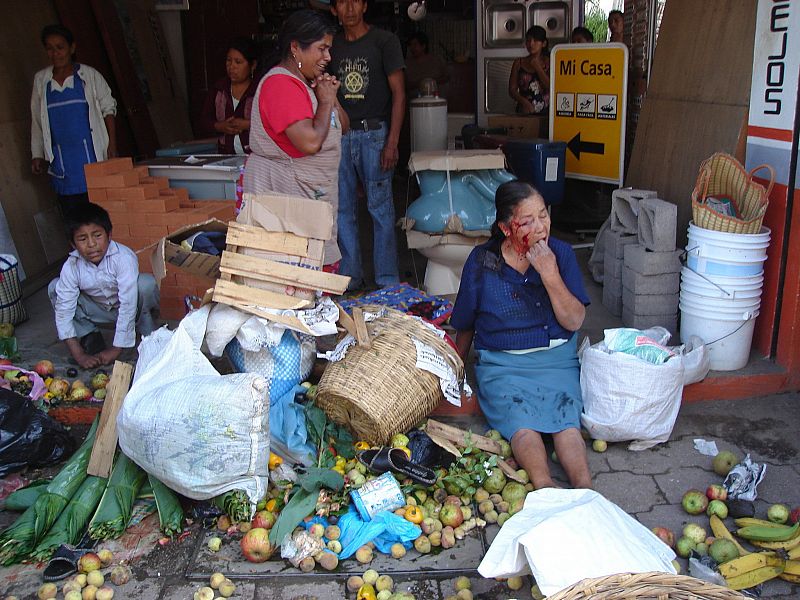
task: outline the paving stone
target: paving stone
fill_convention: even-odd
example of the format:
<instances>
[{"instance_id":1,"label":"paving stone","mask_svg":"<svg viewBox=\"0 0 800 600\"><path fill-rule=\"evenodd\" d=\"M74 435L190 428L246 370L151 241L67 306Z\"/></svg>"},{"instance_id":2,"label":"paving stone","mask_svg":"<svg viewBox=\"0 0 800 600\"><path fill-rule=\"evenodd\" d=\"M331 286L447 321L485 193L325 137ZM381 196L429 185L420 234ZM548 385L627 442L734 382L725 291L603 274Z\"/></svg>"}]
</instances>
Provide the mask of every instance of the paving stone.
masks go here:
<instances>
[{"instance_id":1,"label":"paving stone","mask_svg":"<svg viewBox=\"0 0 800 600\"><path fill-rule=\"evenodd\" d=\"M616 504L626 512L633 513L640 511L657 503L667 503L664 499L654 502L658 495L658 489L652 477L635 474L631 472L621 472L600 473L594 479L594 489Z\"/></svg>"},{"instance_id":2,"label":"paving stone","mask_svg":"<svg viewBox=\"0 0 800 600\"><path fill-rule=\"evenodd\" d=\"M689 522L696 523L702 526L708 530L708 523L706 517L693 517L685 513L679 504L663 504L653 506L648 510L634 513L638 521L650 529L660 526L670 529L675 535L676 540L681 536L681 532L685 524ZM682 567L686 569L686 563Z\"/></svg>"},{"instance_id":3,"label":"paving stone","mask_svg":"<svg viewBox=\"0 0 800 600\"><path fill-rule=\"evenodd\" d=\"M627 451L624 444L613 445L606 454L611 471L618 471L627 470L636 474L651 475L668 473L678 465L683 468L695 466L704 468L710 465L710 459L693 450L693 443L691 439L674 440L674 433L673 431L672 440L664 444L660 444L643 451ZM622 448L624 452L611 452L618 446Z\"/></svg>"},{"instance_id":4,"label":"paving stone","mask_svg":"<svg viewBox=\"0 0 800 600\"><path fill-rule=\"evenodd\" d=\"M132 577L126 584L119 586L114 586L115 598L130 598L153 599L157 598L166 584L166 578L148 577L149 578L138 580Z\"/></svg>"},{"instance_id":5,"label":"paving stone","mask_svg":"<svg viewBox=\"0 0 800 600\"><path fill-rule=\"evenodd\" d=\"M660 490L666 497L668 503L679 504L684 494L691 489L697 489L703 491L712 483L719 483L719 478L710 468L706 469L695 467L688 468L681 466L681 468L672 470L670 473L653 475Z\"/></svg>"}]
</instances>

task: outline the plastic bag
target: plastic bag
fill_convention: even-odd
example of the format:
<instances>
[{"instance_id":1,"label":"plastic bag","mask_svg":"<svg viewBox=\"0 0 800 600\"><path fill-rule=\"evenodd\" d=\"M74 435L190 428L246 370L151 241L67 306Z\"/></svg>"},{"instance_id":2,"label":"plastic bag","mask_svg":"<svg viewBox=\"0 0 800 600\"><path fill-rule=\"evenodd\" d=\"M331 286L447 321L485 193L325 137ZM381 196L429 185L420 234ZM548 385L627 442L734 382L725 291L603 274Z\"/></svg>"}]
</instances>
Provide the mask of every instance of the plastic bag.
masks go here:
<instances>
[{"instance_id":1,"label":"plastic bag","mask_svg":"<svg viewBox=\"0 0 800 600\"><path fill-rule=\"evenodd\" d=\"M542 593L548 596L583 579L628 572L639 573L655 571L676 574L671 562L676 554L648 529L604 497L592 490L546 488L528 494L522 510L511 517L502 527L487 551L477 571L484 577L509 577L532 573Z\"/></svg>"},{"instance_id":2,"label":"plastic bag","mask_svg":"<svg viewBox=\"0 0 800 600\"><path fill-rule=\"evenodd\" d=\"M380 552L390 553L392 544L401 542L406 549L410 549L414 542L422 533L421 528L402 517L387 511L377 513L368 523L362 520L355 508L351 505L348 513L340 517L338 523L340 530L340 541L343 547L339 555L340 560L346 559L353 555L360 547L372 541Z\"/></svg>"},{"instance_id":3,"label":"plastic bag","mask_svg":"<svg viewBox=\"0 0 800 600\"><path fill-rule=\"evenodd\" d=\"M74 451L75 447L74 441L62 425L34 406L30 400L10 390L0 389L0 478L27 466L42 467L57 463Z\"/></svg>"},{"instance_id":4,"label":"plastic bag","mask_svg":"<svg viewBox=\"0 0 800 600\"><path fill-rule=\"evenodd\" d=\"M411 458L412 462L431 468L448 467L456 460L456 457L433 442L427 433L419 429L414 429L408 435L409 441L407 446L411 452Z\"/></svg>"},{"instance_id":5,"label":"plastic bag","mask_svg":"<svg viewBox=\"0 0 800 600\"><path fill-rule=\"evenodd\" d=\"M710 369L710 356L708 350L703 341L699 336L692 335L683 347L681 351L681 359L684 365L684 385L700 382L706 377Z\"/></svg>"},{"instance_id":6,"label":"plastic bag","mask_svg":"<svg viewBox=\"0 0 800 600\"><path fill-rule=\"evenodd\" d=\"M604 329L604 342L608 350L629 354L653 364L659 365L664 363L676 355L663 345L669 340L670 335L664 328L656 327L645 331L629 328ZM658 333L657 337L651 336L654 331Z\"/></svg>"}]
</instances>

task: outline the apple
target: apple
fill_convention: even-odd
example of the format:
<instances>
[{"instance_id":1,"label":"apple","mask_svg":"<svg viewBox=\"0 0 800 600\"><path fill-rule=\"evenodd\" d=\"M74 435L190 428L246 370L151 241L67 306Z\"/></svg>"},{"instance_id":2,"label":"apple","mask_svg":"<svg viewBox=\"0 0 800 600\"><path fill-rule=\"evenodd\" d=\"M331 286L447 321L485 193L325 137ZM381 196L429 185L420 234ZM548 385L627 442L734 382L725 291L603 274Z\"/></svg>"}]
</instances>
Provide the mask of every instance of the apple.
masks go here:
<instances>
[{"instance_id":1,"label":"apple","mask_svg":"<svg viewBox=\"0 0 800 600\"><path fill-rule=\"evenodd\" d=\"M709 500L715 500L726 501L728 492L727 490L723 485L713 484L708 487L706 491L706 495Z\"/></svg>"},{"instance_id":2,"label":"apple","mask_svg":"<svg viewBox=\"0 0 800 600\"><path fill-rule=\"evenodd\" d=\"M717 515L720 519L724 520L728 515L728 509L725 503L720 500L714 499L709 502L706 513L709 517L713 515Z\"/></svg>"},{"instance_id":3,"label":"apple","mask_svg":"<svg viewBox=\"0 0 800 600\"><path fill-rule=\"evenodd\" d=\"M677 541L675 550L678 555L683 558L687 558L695 548L695 543L687 537L682 537Z\"/></svg>"},{"instance_id":4,"label":"apple","mask_svg":"<svg viewBox=\"0 0 800 600\"><path fill-rule=\"evenodd\" d=\"M681 503L683 508L688 514L695 515L701 514L707 509L708 503L708 499L704 493L698 490L694 489L688 491L683 495Z\"/></svg>"},{"instance_id":5,"label":"apple","mask_svg":"<svg viewBox=\"0 0 800 600\"><path fill-rule=\"evenodd\" d=\"M240 543L241 548L244 556L249 562L260 563L267 561L276 549L269 543L269 531L264 528L253 528L245 534Z\"/></svg>"},{"instance_id":6,"label":"apple","mask_svg":"<svg viewBox=\"0 0 800 600\"><path fill-rule=\"evenodd\" d=\"M78 562L78 572L87 573L100 569L102 566L102 562L96 553L90 552L82 555Z\"/></svg>"},{"instance_id":7,"label":"apple","mask_svg":"<svg viewBox=\"0 0 800 600\"><path fill-rule=\"evenodd\" d=\"M459 505L448 503L445 504L440 511L439 518L443 524L454 528L460 526L464 521L462 509L459 501Z\"/></svg>"},{"instance_id":8,"label":"apple","mask_svg":"<svg viewBox=\"0 0 800 600\"><path fill-rule=\"evenodd\" d=\"M674 533L668 528L658 526L660 527L654 527L652 531L660 540L666 544L671 548L674 548L675 542Z\"/></svg>"},{"instance_id":9,"label":"apple","mask_svg":"<svg viewBox=\"0 0 800 600\"><path fill-rule=\"evenodd\" d=\"M48 360L39 360L33 368L34 371L43 378L48 377L52 377L55 372L55 368L52 362Z\"/></svg>"},{"instance_id":10,"label":"apple","mask_svg":"<svg viewBox=\"0 0 800 600\"><path fill-rule=\"evenodd\" d=\"M276 517L271 511L263 510L257 512L251 522L252 528L258 528L271 529L276 521Z\"/></svg>"},{"instance_id":11,"label":"apple","mask_svg":"<svg viewBox=\"0 0 800 600\"><path fill-rule=\"evenodd\" d=\"M800 507L797 507L792 510L790 514L789 521L792 525L800 521Z\"/></svg>"},{"instance_id":12,"label":"apple","mask_svg":"<svg viewBox=\"0 0 800 600\"><path fill-rule=\"evenodd\" d=\"M682 533L684 537L690 539L695 544L704 543L707 536L706 530L701 526L694 523L689 523L684 526Z\"/></svg>"},{"instance_id":13,"label":"apple","mask_svg":"<svg viewBox=\"0 0 800 600\"><path fill-rule=\"evenodd\" d=\"M0 366L13 366L13 362L10 359L6 358L0 358Z\"/></svg>"},{"instance_id":14,"label":"apple","mask_svg":"<svg viewBox=\"0 0 800 600\"><path fill-rule=\"evenodd\" d=\"M783 524L787 522L790 516L790 508L784 504L774 504L769 507L767 514L767 517L769 521L780 524Z\"/></svg>"},{"instance_id":15,"label":"apple","mask_svg":"<svg viewBox=\"0 0 800 600\"><path fill-rule=\"evenodd\" d=\"M730 471L739 461L738 457L732 451L720 451L714 458L712 462L712 467L715 473L725 478Z\"/></svg>"}]
</instances>

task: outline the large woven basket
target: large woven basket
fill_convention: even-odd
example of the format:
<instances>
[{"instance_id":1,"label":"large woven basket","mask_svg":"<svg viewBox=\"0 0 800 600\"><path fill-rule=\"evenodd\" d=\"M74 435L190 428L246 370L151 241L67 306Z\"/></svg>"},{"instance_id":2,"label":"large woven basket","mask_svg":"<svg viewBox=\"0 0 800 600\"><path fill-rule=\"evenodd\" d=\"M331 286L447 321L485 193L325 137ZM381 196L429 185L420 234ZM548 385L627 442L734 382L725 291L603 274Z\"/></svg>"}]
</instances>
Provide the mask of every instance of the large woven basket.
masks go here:
<instances>
[{"instance_id":1,"label":"large woven basket","mask_svg":"<svg viewBox=\"0 0 800 600\"><path fill-rule=\"evenodd\" d=\"M760 165L747 172L735 158L725 153L716 153L702 163L698 175L692 195L692 212L695 225L707 229L729 233L756 234L760 232L763 220L768 204L768 196L772 189L775 178L774 168L766 164ZM710 196L731 198L738 216L729 216L721 214L709 207L705 200ZM766 169L770 175L770 180L767 188L753 181L753 174L762 169Z\"/></svg>"},{"instance_id":2,"label":"large woven basket","mask_svg":"<svg viewBox=\"0 0 800 600\"><path fill-rule=\"evenodd\" d=\"M463 377L464 370L463 363L453 348L413 317L399 311L387 308L385 315L367 323L372 347L352 346L342 360L328 365L318 385L316 401L330 419L349 428L357 440L363 440L376 445L386 444L394 434L407 431L417 425L436 408L443 397L438 377L415 366L417 354L413 338L435 349L454 370L458 378ZM377 313L385 307L368 305L362 308L366 312Z\"/></svg>"},{"instance_id":3,"label":"large woven basket","mask_svg":"<svg viewBox=\"0 0 800 600\"><path fill-rule=\"evenodd\" d=\"M633 600L739 600L747 597L729 588L708 583L696 578L682 575L673 575L661 572L627 573L583 580L553 595L547 597L547 600Z\"/></svg>"}]
</instances>

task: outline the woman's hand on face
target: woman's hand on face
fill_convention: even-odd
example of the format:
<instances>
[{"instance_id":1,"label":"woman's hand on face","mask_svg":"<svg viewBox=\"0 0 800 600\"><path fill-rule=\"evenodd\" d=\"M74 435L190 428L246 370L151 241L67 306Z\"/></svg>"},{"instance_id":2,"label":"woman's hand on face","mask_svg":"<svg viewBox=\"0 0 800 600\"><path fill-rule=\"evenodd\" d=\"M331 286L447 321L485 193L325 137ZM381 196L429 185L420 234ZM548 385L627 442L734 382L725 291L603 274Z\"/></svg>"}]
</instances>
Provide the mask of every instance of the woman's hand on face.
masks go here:
<instances>
[{"instance_id":1,"label":"woman's hand on face","mask_svg":"<svg viewBox=\"0 0 800 600\"><path fill-rule=\"evenodd\" d=\"M33 174L38 175L44 173L47 169L48 164L46 160L42 158L32 158L31 169Z\"/></svg>"},{"instance_id":2,"label":"woman's hand on face","mask_svg":"<svg viewBox=\"0 0 800 600\"><path fill-rule=\"evenodd\" d=\"M319 102L325 102L331 104L335 102L340 83L336 77L326 73L317 77L312 83L311 86L314 90Z\"/></svg>"},{"instance_id":3,"label":"woman's hand on face","mask_svg":"<svg viewBox=\"0 0 800 600\"><path fill-rule=\"evenodd\" d=\"M558 267L555 255L549 247L546 240L540 240L529 249L526 255L530 263L541 277L545 280L550 277L559 273Z\"/></svg>"},{"instance_id":4,"label":"woman's hand on face","mask_svg":"<svg viewBox=\"0 0 800 600\"><path fill-rule=\"evenodd\" d=\"M528 99L523 98L520 102L520 106L522 107L523 113L529 114L533 114L535 111L533 104Z\"/></svg>"}]
</instances>

